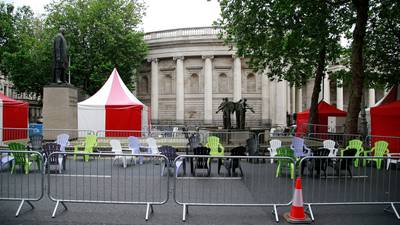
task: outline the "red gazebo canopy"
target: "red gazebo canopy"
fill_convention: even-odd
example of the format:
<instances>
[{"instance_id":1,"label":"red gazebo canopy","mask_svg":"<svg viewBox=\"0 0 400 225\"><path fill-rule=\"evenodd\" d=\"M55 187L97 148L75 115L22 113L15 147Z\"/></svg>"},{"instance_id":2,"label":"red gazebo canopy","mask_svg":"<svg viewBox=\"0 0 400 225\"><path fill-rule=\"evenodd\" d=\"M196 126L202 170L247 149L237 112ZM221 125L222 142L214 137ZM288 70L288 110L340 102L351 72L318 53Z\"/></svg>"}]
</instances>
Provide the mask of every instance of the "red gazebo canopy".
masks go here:
<instances>
[{"instance_id":1,"label":"red gazebo canopy","mask_svg":"<svg viewBox=\"0 0 400 225\"><path fill-rule=\"evenodd\" d=\"M331 105L324 101L320 101L318 105L318 124L321 125L328 125L328 117L344 117L348 114L346 112L335 107L335 106ZM296 134L305 133L307 128L304 124L308 124L309 114L309 109L305 110L296 114L296 121L297 129ZM327 132L327 126L324 126L319 129L318 128L318 132L325 133Z\"/></svg>"},{"instance_id":2,"label":"red gazebo canopy","mask_svg":"<svg viewBox=\"0 0 400 225\"><path fill-rule=\"evenodd\" d=\"M372 143L376 142L374 141L383 140L389 142L389 151L393 153L394 152L400 153L400 100L387 104L374 107L372 107L370 111L371 121L371 134L373 137Z\"/></svg>"}]
</instances>

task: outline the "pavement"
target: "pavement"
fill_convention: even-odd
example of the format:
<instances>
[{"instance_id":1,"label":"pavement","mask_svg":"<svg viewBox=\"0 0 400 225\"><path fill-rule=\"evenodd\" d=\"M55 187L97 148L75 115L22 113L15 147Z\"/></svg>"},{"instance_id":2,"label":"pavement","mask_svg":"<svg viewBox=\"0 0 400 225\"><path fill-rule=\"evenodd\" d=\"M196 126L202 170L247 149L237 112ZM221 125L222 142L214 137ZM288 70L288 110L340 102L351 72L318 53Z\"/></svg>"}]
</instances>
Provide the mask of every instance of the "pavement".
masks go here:
<instances>
[{"instance_id":1,"label":"pavement","mask_svg":"<svg viewBox=\"0 0 400 225\"><path fill-rule=\"evenodd\" d=\"M229 177L222 167L221 174L217 174L216 163L213 164L211 177L207 177L205 172L200 171L195 178L189 172L189 164L186 175L175 180L172 176L168 180L167 176L158 176L163 163L146 162L142 165L130 165L125 168L109 159L96 159L89 162L67 160L67 170L61 175L52 174L44 177L44 195L42 199L31 203L36 207L32 210L28 204L24 205L19 216L14 216L20 202L14 201L0 201L0 224L80 224L84 225L95 224L185 224L230 225L242 224L246 225L265 224L277 224L271 206L259 207L207 206L189 206L186 222L182 221L182 206L173 201L175 189L177 202L211 203L215 204L234 203L287 203L292 197L292 182L287 172L282 171L282 176L275 178L275 164L265 163L252 163L241 160L244 177ZM371 167L362 168L353 168L353 179L344 174L337 178L329 169L327 178L303 177L303 186L304 200L323 203L335 201L382 201L389 198L399 201L400 193L396 188L400 182L400 173L399 168L378 171ZM381 225L400 224L395 215L382 210L389 205L335 205L317 206L311 207L315 218L313 224L346 225ZM28 175L18 174L10 175L8 171L0 172L0 196L24 194L31 197L40 196L41 176L39 172L33 172ZM144 202L148 201L161 202L168 199L164 205L155 205L149 220L145 222L146 205L79 203L66 203L67 211L60 204L55 218L50 217L56 203L48 198L48 190L55 199L81 199L89 201L109 200L127 202ZM283 213L291 211L289 206L280 206L278 210L280 224L287 224L282 217ZM50 177L50 187L47 185Z\"/></svg>"}]
</instances>

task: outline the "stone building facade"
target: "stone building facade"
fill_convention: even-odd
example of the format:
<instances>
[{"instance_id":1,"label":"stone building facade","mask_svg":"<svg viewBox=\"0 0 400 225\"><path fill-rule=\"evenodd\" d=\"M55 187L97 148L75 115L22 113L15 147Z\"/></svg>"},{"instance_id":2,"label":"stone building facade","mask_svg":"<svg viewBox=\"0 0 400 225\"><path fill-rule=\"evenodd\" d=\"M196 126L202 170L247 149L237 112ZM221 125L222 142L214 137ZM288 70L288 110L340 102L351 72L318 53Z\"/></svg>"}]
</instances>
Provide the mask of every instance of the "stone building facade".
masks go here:
<instances>
[{"instance_id":1,"label":"stone building facade","mask_svg":"<svg viewBox=\"0 0 400 225\"><path fill-rule=\"evenodd\" d=\"M237 101L242 98L246 98L249 105L253 107L255 113L247 112L246 121L248 127L287 126L287 115L302 111L309 107L313 85L312 79L302 88L290 87L287 81L270 81L265 75L254 72L246 63L246 59L235 56L235 49L225 45L217 36L219 30L211 27L200 27L159 31L145 34L145 40L149 47L149 53L137 80L136 96L151 108L151 118L153 124L187 124L210 125L222 125L222 113L215 114L222 98L227 97L232 101ZM329 79L329 73L340 66L331 66L324 81L324 93L322 97L327 101L343 109L347 109L348 90L337 85L337 81ZM383 91L369 90L369 104L374 104L375 100L383 95Z\"/></svg>"}]
</instances>

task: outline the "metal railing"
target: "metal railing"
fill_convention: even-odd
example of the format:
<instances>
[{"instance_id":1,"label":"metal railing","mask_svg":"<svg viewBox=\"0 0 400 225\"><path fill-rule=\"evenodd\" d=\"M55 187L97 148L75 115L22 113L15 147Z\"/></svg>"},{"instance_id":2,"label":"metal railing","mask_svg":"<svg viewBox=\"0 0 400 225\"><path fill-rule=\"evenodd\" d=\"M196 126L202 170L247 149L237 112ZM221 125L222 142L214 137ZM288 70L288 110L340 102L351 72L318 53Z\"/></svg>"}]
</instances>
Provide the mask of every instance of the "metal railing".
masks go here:
<instances>
[{"instance_id":1,"label":"metal railing","mask_svg":"<svg viewBox=\"0 0 400 225\"><path fill-rule=\"evenodd\" d=\"M338 157L314 156L312 157L305 157L300 160L298 168L298 172L302 177L304 204L308 206L312 218L314 221L314 216L312 212L311 205L386 205L390 206L384 210L391 208L399 220L399 214L394 205L400 203L400 193L398 189L400 182L399 164L395 164L395 168L386 170L385 164L389 157L356 157L352 156ZM372 162L368 166L366 162Z\"/></svg>"},{"instance_id":2,"label":"metal railing","mask_svg":"<svg viewBox=\"0 0 400 225\"><path fill-rule=\"evenodd\" d=\"M67 209L65 203L86 203L119 204L146 205L146 212L145 219L148 220L150 212L153 212L153 205L161 205L167 203L169 196L169 176L162 176L161 171L164 166L169 167L167 158L161 155L141 154L140 155L100 153L82 154L77 154L79 160L67 160L66 169L63 174L56 174L48 173L48 195L50 199L56 203L51 217L55 217L57 209L60 203ZM74 158L75 153L66 153L56 152L49 156L62 157L65 155L70 159ZM88 155L93 159L87 162L79 159L84 155ZM125 162L128 166L125 168L122 166ZM140 156L143 160L136 160Z\"/></svg>"},{"instance_id":3,"label":"metal railing","mask_svg":"<svg viewBox=\"0 0 400 225\"><path fill-rule=\"evenodd\" d=\"M0 201L4 200L9 201L21 201L15 215L18 216L25 202L29 204L33 210L34 206L31 202L38 201L43 198L44 190L44 176L43 157L39 152L31 151L12 151L0 150L0 155L1 159L0 166ZM17 153L20 160L16 163ZM21 160L26 162L21 162Z\"/></svg>"},{"instance_id":4,"label":"metal railing","mask_svg":"<svg viewBox=\"0 0 400 225\"><path fill-rule=\"evenodd\" d=\"M279 206L286 206L290 204L293 191L293 180L283 177L276 177L275 166L271 164L262 162L271 161L272 157L258 156L204 156L182 155L175 159L174 165L181 160L189 162L190 171L186 171L186 176L176 178L174 184L174 199L177 204L181 205L183 209L182 220L186 222L186 216L189 206L242 206L273 207L276 221L279 222L277 208ZM210 160L207 168L196 168L197 160ZM294 162L292 158L276 157L273 159L282 159ZM218 168L219 160L224 160L220 163L222 167L218 173ZM281 194L277 195L278 191Z\"/></svg>"}]
</instances>

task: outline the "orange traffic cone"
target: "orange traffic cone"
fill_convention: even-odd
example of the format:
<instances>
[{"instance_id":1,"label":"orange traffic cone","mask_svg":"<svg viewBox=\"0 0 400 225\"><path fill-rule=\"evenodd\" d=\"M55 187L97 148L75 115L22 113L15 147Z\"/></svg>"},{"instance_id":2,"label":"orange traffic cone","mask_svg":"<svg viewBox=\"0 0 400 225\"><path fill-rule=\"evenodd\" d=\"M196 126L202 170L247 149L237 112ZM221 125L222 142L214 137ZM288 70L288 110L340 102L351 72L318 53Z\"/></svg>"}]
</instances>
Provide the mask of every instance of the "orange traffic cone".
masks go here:
<instances>
[{"instance_id":1,"label":"orange traffic cone","mask_svg":"<svg viewBox=\"0 0 400 225\"><path fill-rule=\"evenodd\" d=\"M305 212L303 204L302 189L301 179L302 178L298 177L295 184L295 189L290 212L283 215L286 221L290 223L302 224L303 223L311 223L312 221L311 219Z\"/></svg>"}]
</instances>

